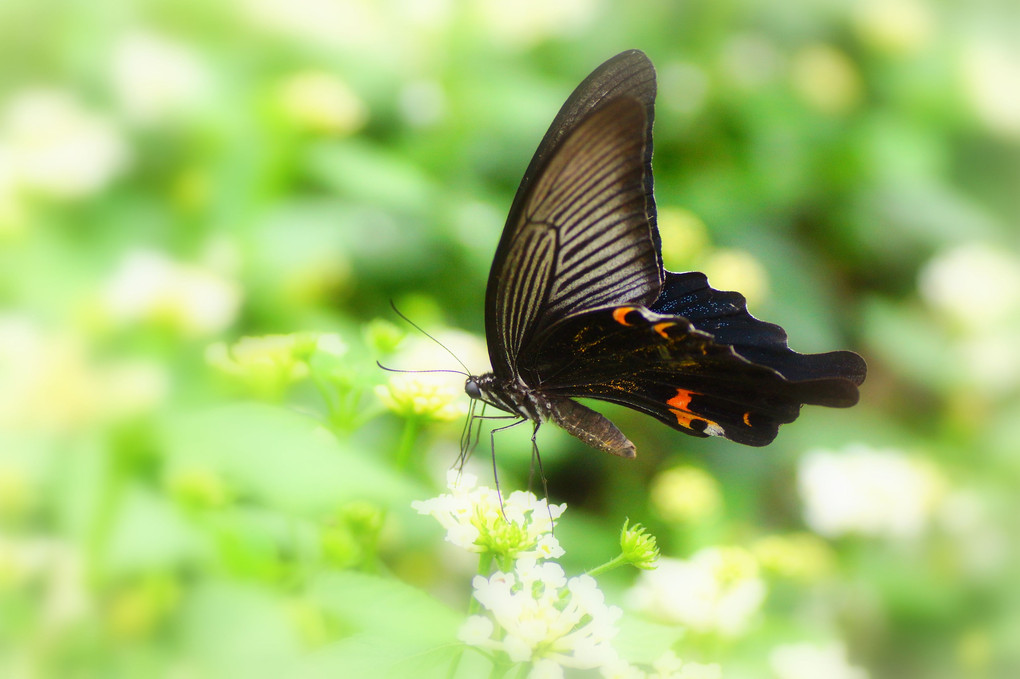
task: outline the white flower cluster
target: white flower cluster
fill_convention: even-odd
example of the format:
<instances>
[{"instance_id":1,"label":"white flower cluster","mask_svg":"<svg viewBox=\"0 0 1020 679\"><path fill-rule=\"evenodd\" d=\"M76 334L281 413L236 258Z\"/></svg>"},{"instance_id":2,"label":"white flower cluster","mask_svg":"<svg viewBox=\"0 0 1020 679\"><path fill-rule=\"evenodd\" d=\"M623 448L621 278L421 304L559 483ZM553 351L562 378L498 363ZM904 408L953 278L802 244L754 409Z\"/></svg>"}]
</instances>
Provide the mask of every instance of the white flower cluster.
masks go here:
<instances>
[{"instance_id":1,"label":"white flower cluster","mask_svg":"<svg viewBox=\"0 0 1020 679\"><path fill-rule=\"evenodd\" d=\"M827 537L836 537L848 534L895 538L916 538L923 532L936 506L942 490L942 481L931 466L895 451L871 449L861 445L854 445L841 452L821 450L812 451L802 458L799 468L799 490L804 503L805 521L815 532Z\"/></svg>"},{"instance_id":2,"label":"white flower cluster","mask_svg":"<svg viewBox=\"0 0 1020 679\"><path fill-rule=\"evenodd\" d=\"M1020 138L1020 59L1015 48L1015 43L992 39L990 34L981 36L981 40L970 39L969 43L963 46L961 63L967 101L979 120L991 131L1011 140Z\"/></svg>"},{"instance_id":3,"label":"white flower cluster","mask_svg":"<svg viewBox=\"0 0 1020 679\"><path fill-rule=\"evenodd\" d=\"M476 487L477 476L452 470L448 474L448 487L451 492L425 501L414 501L412 506L418 513L433 516L446 530L446 540L469 551L481 553L486 552L518 559L526 558L543 559L557 558L564 553L552 532L555 521L565 510L565 504L551 505L529 492L515 491L501 502L497 491L486 486Z\"/></svg>"},{"instance_id":4,"label":"white flower cluster","mask_svg":"<svg viewBox=\"0 0 1020 679\"><path fill-rule=\"evenodd\" d=\"M91 352L88 337L72 330L52 331L24 313L0 313L0 433L23 428L62 431L101 422L110 422L152 411L162 404L169 391L170 377L165 366L152 360L123 357L100 359ZM4 452L12 448L7 440L0 447L0 467ZM0 508L8 498L0 498ZM5 494L0 482L0 495Z\"/></svg>"},{"instance_id":5,"label":"white flower cluster","mask_svg":"<svg viewBox=\"0 0 1020 679\"><path fill-rule=\"evenodd\" d=\"M953 383L972 385L987 391L993 396L1013 393L1020 379L1020 354L1015 350L1020 341L1020 259L1006 248L991 243L972 242L950 248L936 255L921 271L918 283L919 294L931 310L950 323L951 335L947 336L949 356L942 360L954 366Z\"/></svg>"},{"instance_id":6,"label":"white flower cluster","mask_svg":"<svg viewBox=\"0 0 1020 679\"><path fill-rule=\"evenodd\" d=\"M386 384L375 387L375 394L387 408L401 416L447 421L458 419L467 416L467 401L464 390L464 376L455 371L447 372L393 373ZM448 365L451 352L469 365L482 362L487 359L486 350L478 338L467 333L446 331L436 333L433 339L408 338L400 343L400 350L385 361L388 365L405 370L417 370Z\"/></svg>"},{"instance_id":7,"label":"white flower cluster","mask_svg":"<svg viewBox=\"0 0 1020 679\"><path fill-rule=\"evenodd\" d=\"M11 97L0 115L0 156L6 177L5 183L13 184L16 189L60 199L72 200L89 196L105 188L129 163L129 149L110 119L85 107L72 93L58 89L36 88L22 91Z\"/></svg>"},{"instance_id":8,"label":"white flower cluster","mask_svg":"<svg viewBox=\"0 0 1020 679\"><path fill-rule=\"evenodd\" d=\"M368 117L367 107L345 82L328 72L309 70L296 73L287 78L279 87L279 97L282 111L290 123L298 128L318 133L345 135L355 132L364 125Z\"/></svg>"},{"instance_id":9,"label":"white flower cluster","mask_svg":"<svg viewBox=\"0 0 1020 679\"><path fill-rule=\"evenodd\" d=\"M382 403L390 410L404 417L418 417L442 421L452 421L465 416L467 412L462 398L463 388L451 386L448 380L435 380L432 373L416 374L395 373L391 376L386 384L376 386L374 391Z\"/></svg>"},{"instance_id":10,"label":"white flower cluster","mask_svg":"<svg viewBox=\"0 0 1020 679\"><path fill-rule=\"evenodd\" d=\"M728 636L737 635L745 629L763 601L766 593L766 585L759 576L757 562L748 551L734 547L710 547L697 552L688 560L664 558L659 560L657 570L643 572L628 596L633 607L660 619L684 625L700 632L715 632Z\"/></svg>"},{"instance_id":11,"label":"white flower cluster","mask_svg":"<svg viewBox=\"0 0 1020 679\"><path fill-rule=\"evenodd\" d=\"M720 666L680 661L671 650L663 654L648 671L627 662L617 652L611 641L617 636L622 609L608 605L594 578L588 574L568 579L560 565L550 561L564 553L551 531L567 505L549 505L529 492L516 491L500 502L499 494L493 489L477 486L477 478L469 473L448 472L448 494L411 504L419 513L433 516L446 530L446 540L469 551L492 554L504 565L504 570L473 578L474 596L486 613L470 616L460 630L460 639L468 645L502 655L513 663L530 663L528 679L562 679L565 669L598 669L606 679L721 679ZM658 551L639 526L628 532L625 525L624 543L629 533L633 548Z\"/></svg>"},{"instance_id":12,"label":"white flower cluster","mask_svg":"<svg viewBox=\"0 0 1020 679\"><path fill-rule=\"evenodd\" d=\"M105 311L116 322L127 324L138 322L155 322L164 323L189 336L201 336L215 334L232 324L238 313L242 300L242 289L236 281L201 266L175 261L159 251L137 250L126 254L106 286L102 301Z\"/></svg>"},{"instance_id":13,"label":"white flower cluster","mask_svg":"<svg viewBox=\"0 0 1020 679\"><path fill-rule=\"evenodd\" d=\"M346 353L347 347L339 335L332 333L296 333L285 335L246 336L229 345L225 342L216 342L207 347L205 354L206 362L223 373L257 388L279 388L308 376L311 372L309 361L313 354L320 353L338 357Z\"/></svg>"},{"instance_id":14,"label":"white flower cluster","mask_svg":"<svg viewBox=\"0 0 1020 679\"><path fill-rule=\"evenodd\" d=\"M124 115L131 121L145 124L162 122L198 105L211 87L211 71L192 47L159 34L143 30L134 30L122 36L114 46L110 74L114 91Z\"/></svg>"},{"instance_id":15,"label":"white flower cluster","mask_svg":"<svg viewBox=\"0 0 1020 679\"><path fill-rule=\"evenodd\" d=\"M562 676L562 667L589 669L601 667L616 659L616 653L610 642L618 631L616 624L622 613L618 607L606 605L603 595L592 577L585 575L567 579L562 568L554 562L541 563L532 558L518 559L512 573L497 572L487 578L481 575L474 577L475 597L492 616L472 615L461 631L461 639L472 646L504 652L513 662L533 662L532 676Z\"/></svg>"},{"instance_id":16,"label":"white flower cluster","mask_svg":"<svg viewBox=\"0 0 1020 679\"><path fill-rule=\"evenodd\" d=\"M1020 262L1007 251L985 243L974 242L952 248L940 253L925 265L919 276L918 286L920 296L929 306L967 328L977 328L1002 322L1020 312Z\"/></svg>"}]
</instances>

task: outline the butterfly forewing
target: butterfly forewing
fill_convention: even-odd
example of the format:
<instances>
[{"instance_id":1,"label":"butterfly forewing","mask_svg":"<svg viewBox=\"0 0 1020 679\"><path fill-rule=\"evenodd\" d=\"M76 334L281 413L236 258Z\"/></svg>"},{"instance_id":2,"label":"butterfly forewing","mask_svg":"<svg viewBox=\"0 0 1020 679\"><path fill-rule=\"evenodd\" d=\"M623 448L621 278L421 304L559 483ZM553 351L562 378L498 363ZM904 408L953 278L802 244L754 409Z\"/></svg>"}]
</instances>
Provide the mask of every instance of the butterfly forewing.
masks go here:
<instances>
[{"instance_id":1,"label":"butterfly forewing","mask_svg":"<svg viewBox=\"0 0 1020 679\"><path fill-rule=\"evenodd\" d=\"M552 229L537 226L523 231L507 257L508 266L502 282L497 300L497 309L499 313L498 333L510 369L516 371L516 359L521 341L526 331L536 325L543 298L549 288L555 266L556 234Z\"/></svg>"},{"instance_id":2,"label":"butterfly forewing","mask_svg":"<svg viewBox=\"0 0 1020 679\"><path fill-rule=\"evenodd\" d=\"M492 267L486 299L486 330L494 373L506 379L518 373L518 360L536 332L573 310L629 300L652 301L658 293L662 276L651 191L651 103L654 97L654 72L643 53L620 54L589 77L564 106L534 158L512 208Z\"/></svg>"},{"instance_id":3,"label":"butterfly forewing","mask_svg":"<svg viewBox=\"0 0 1020 679\"><path fill-rule=\"evenodd\" d=\"M522 235L532 230L551 230L556 244L554 263L555 278L545 290L545 298L536 301L540 308L536 329L547 319L558 319L574 310L647 297L650 292L657 294L660 282L646 211L642 166L633 160L643 152L643 109L633 99L619 99L594 113L567 139L537 184L527 207Z\"/></svg>"}]
</instances>

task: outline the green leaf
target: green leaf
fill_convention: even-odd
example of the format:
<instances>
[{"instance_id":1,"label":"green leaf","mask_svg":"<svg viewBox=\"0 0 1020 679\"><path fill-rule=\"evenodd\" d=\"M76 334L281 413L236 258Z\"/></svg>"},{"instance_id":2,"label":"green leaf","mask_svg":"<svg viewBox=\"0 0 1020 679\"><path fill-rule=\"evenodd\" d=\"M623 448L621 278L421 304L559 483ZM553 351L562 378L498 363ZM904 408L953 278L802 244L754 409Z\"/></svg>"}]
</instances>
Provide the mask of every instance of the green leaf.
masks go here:
<instances>
[{"instance_id":1,"label":"green leaf","mask_svg":"<svg viewBox=\"0 0 1020 679\"><path fill-rule=\"evenodd\" d=\"M198 561L201 557L205 546L204 536L181 515L178 509L164 498L137 484L132 484L120 499L107 547L106 566L112 573L127 573L166 568L176 565Z\"/></svg>"},{"instance_id":2,"label":"green leaf","mask_svg":"<svg viewBox=\"0 0 1020 679\"><path fill-rule=\"evenodd\" d=\"M665 625L648 621L631 615L625 615L620 622L620 632L612 643L621 656L632 663L650 664L656 660L684 636L684 629L678 626Z\"/></svg>"},{"instance_id":3,"label":"green leaf","mask_svg":"<svg viewBox=\"0 0 1020 679\"><path fill-rule=\"evenodd\" d=\"M297 628L289 614L287 602L283 597L245 583L211 582L192 589L182 612L184 666L195 665L198 669L196 676L238 677L253 678L287 676L287 670L298 662L304 652Z\"/></svg>"},{"instance_id":4,"label":"green leaf","mask_svg":"<svg viewBox=\"0 0 1020 679\"><path fill-rule=\"evenodd\" d=\"M445 679L449 677L450 669L460 651L459 643L413 653L406 645L384 637L369 635L356 635L318 651L309 657L294 671L287 675L307 679L349 677L407 677ZM485 674L468 674L466 658L464 663L459 663L457 677L477 677Z\"/></svg>"},{"instance_id":5,"label":"green leaf","mask_svg":"<svg viewBox=\"0 0 1020 679\"><path fill-rule=\"evenodd\" d=\"M416 647L426 647L455 642L458 628L463 621L462 617L420 590L397 580L361 573L345 571L323 575L311 587L311 596L328 611L351 624L357 630L369 635L399 640Z\"/></svg>"},{"instance_id":6,"label":"green leaf","mask_svg":"<svg viewBox=\"0 0 1020 679\"><path fill-rule=\"evenodd\" d=\"M457 638L457 632L464 618L419 590L399 581L355 572L339 572L323 576L310 588L310 597L327 612L357 633L318 652L303 665L299 676L385 676L446 677L462 647ZM466 653L464 663L474 662L466 657L473 654Z\"/></svg>"},{"instance_id":7,"label":"green leaf","mask_svg":"<svg viewBox=\"0 0 1020 679\"><path fill-rule=\"evenodd\" d=\"M173 464L185 467L193 466L220 474L231 490L256 498L273 507L298 513L321 515L350 500L367 500L389 505L405 505L428 494L368 455L352 450L316 421L309 417L278 407L251 403L225 406L173 419L166 431L167 445Z\"/></svg>"}]
</instances>

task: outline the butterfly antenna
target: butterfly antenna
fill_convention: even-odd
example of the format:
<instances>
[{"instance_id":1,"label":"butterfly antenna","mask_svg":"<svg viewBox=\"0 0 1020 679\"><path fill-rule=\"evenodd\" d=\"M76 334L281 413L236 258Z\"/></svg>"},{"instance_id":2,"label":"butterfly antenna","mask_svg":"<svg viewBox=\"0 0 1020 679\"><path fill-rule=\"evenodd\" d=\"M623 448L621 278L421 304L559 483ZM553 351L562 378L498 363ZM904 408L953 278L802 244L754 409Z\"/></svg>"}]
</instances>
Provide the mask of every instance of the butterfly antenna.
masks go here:
<instances>
[{"instance_id":1,"label":"butterfly antenna","mask_svg":"<svg viewBox=\"0 0 1020 679\"><path fill-rule=\"evenodd\" d=\"M470 376L468 372L454 370L444 369L414 370L398 369L387 367L377 360L376 362L378 367L388 372L401 373L412 373L416 374L423 373L452 373L466 376Z\"/></svg>"},{"instance_id":2,"label":"butterfly antenna","mask_svg":"<svg viewBox=\"0 0 1020 679\"><path fill-rule=\"evenodd\" d=\"M470 375L470 371L467 367L452 350L423 329L417 324L411 320L398 309L391 299L390 304L395 313L402 319L445 350L464 368L466 375Z\"/></svg>"}]
</instances>

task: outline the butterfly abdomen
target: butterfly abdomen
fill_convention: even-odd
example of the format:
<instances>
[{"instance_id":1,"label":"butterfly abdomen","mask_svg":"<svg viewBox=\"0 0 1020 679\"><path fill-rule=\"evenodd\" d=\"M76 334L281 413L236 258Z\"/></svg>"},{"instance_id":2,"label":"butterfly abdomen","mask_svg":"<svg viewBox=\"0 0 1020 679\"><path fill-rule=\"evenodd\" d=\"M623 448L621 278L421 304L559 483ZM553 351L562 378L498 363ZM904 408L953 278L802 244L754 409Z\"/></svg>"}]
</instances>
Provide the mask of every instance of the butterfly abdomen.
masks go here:
<instances>
[{"instance_id":1,"label":"butterfly abdomen","mask_svg":"<svg viewBox=\"0 0 1020 679\"><path fill-rule=\"evenodd\" d=\"M550 402L550 420L578 439L590 446L601 451L628 458L635 458L636 448L611 421L599 413L570 399L558 399Z\"/></svg>"}]
</instances>

